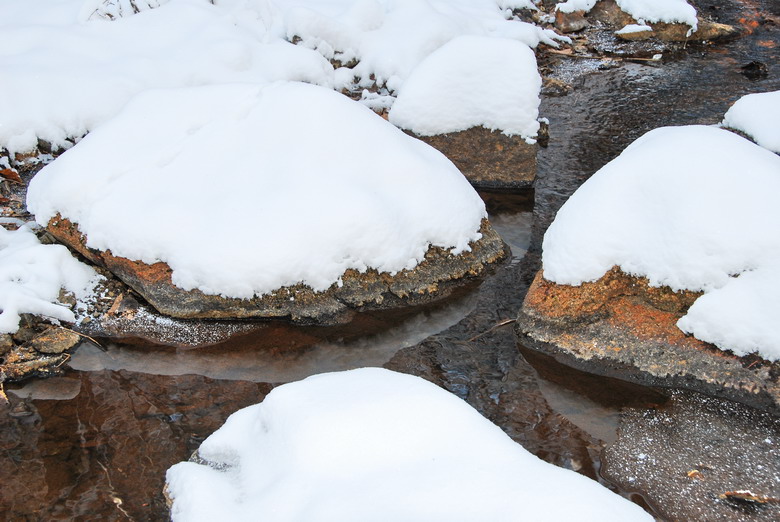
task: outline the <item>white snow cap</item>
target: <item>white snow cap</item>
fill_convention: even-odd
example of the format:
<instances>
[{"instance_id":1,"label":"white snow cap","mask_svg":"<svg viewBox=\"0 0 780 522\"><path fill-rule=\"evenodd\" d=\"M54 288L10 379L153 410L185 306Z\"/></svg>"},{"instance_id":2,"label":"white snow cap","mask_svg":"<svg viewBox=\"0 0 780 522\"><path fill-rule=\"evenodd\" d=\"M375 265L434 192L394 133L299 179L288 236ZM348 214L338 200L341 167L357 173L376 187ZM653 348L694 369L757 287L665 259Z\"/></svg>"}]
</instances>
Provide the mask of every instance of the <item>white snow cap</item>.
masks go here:
<instances>
[{"instance_id":1,"label":"white snow cap","mask_svg":"<svg viewBox=\"0 0 780 522\"><path fill-rule=\"evenodd\" d=\"M30 183L27 204L42 226L58 213L74 221L88 238L87 246L146 263L167 262L173 270L173 284L188 290L196 288L206 293L245 298L302 282L319 291L336 282L346 269L373 269L392 273L417 266L431 244L460 253L481 236L478 230L486 214L483 202L456 167L437 150L408 136L365 107L331 90L293 81L265 85L238 84L151 91L138 95L117 117L98 128L44 169Z\"/></svg>"},{"instance_id":2,"label":"white snow cap","mask_svg":"<svg viewBox=\"0 0 780 522\"><path fill-rule=\"evenodd\" d=\"M668 23L680 23L690 25L692 33L697 27L696 9L685 0L615 0L621 10L630 15L642 24L663 22ZM556 10L566 13L571 13L577 11L589 12L596 4L598 0L567 0L556 5Z\"/></svg>"},{"instance_id":3,"label":"white snow cap","mask_svg":"<svg viewBox=\"0 0 780 522\"><path fill-rule=\"evenodd\" d=\"M397 126L425 136L461 131L480 125L492 130L500 130L509 135L519 135L525 138L533 138L539 129L538 112L541 81L533 51L527 46L515 40L468 36L453 39L435 51L417 67L402 87L389 114L389 121Z\"/></svg>"},{"instance_id":4,"label":"white snow cap","mask_svg":"<svg viewBox=\"0 0 780 522\"><path fill-rule=\"evenodd\" d=\"M218 468L186 461L175 465L167 473L167 491L173 499L171 514L174 521L216 520L323 521L468 521L653 520L644 510L578 473L553 466L532 455L462 400L423 379L386 370L369 368L337 373L323 374L275 388L262 403L242 409L230 416L223 426L203 442L198 454Z\"/></svg>"},{"instance_id":5,"label":"white snow cap","mask_svg":"<svg viewBox=\"0 0 780 522\"><path fill-rule=\"evenodd\" d=\"M776 153L780 153L780 91L751 94L742 97L726 112L722 125L742 132L754 139L756 143Z\"/></svg>"},{"instance_id":6,"label":"white snow cap","mask_svg":"<svg viewBox=\"0 0 780 522\"><path fill-rule=\"evenodd\" d=\"M95 285L102 277L90 267L80 262L71 255L67 248L61 245L42 245L28 226L23 226L15 231L9 231L0 226L0 333L15 333L18 329L21 314L27 313L69 322L76 321L73 312L66 306L58 303L59 292L63 288L74 294L77 299L86 299L91 295Z\"/></svg>"},{"instance_id":7,"label":"white snow cap","mask_svg":"<svg viewBox=\"0 0 780 522\"><path fill-rule=\"evenodd\" d=\"M543 240L544 278L560 284L576 285L598 279L615 264L629 274L648 277L652 286L668 285L673 289L703 290L706 294L697 300L677 325L684 331L741 355L757 351L766 359L780 360L780 233L780 207L776 202L780 189L780 157L733 133L715 127L687 126L655 129L642 136L585 182L559 211Z\"/></svg>"},{"instance_id":8,"label":"white snow cap","mask_svg":"<svg viewBox=\"0 0 780 522\"><path fill-rule=\"evenodd\" d=\"M363 87L386 84L391 91L399 88L414 68L433 51L459 35L476 35L515 39L533 47L542 42L557 47L556 39L566 39L534 25L507 19L495 0L218 0L215 5L206 0L136 0L143 10L135 15L128 0L5 0L0 3L0 69L4 74L0 86L0 147L15 153L34 149L41 138L62 149L70 146L69 138L78 138L115 115L132 96L146 89L192 86L236 82L302 81L338 89ZM333 69L330 58L359 61L357 67ZM299 45L288 43L296 37Z\"/></svg>"}]
</instances>

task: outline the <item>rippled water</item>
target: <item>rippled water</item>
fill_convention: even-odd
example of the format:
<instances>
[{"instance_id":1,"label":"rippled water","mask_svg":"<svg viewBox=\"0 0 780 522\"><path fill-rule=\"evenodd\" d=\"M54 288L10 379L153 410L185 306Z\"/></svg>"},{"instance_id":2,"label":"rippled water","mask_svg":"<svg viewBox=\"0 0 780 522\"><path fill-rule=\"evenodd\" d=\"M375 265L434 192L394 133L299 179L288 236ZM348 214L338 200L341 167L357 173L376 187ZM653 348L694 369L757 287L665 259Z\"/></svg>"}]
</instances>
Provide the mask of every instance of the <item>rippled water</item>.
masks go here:
<instances>
[{"instance_id":1,"label":"rippled water","mask_svg":"<svg viewBox=\"0 0 780 522\"><path fill-rule=\"evenodd\" d=\"M275 323L216 347L193 350L113 344L104 351L86 343L76 352L64 377L33 381L9 390L10 414L0 415L0 446L4 452L0 472L0 509L8 520L108 519L161 520L167 516L161 492L167 467L185 458L236 409L261 401L273 386L319 372L380 365L425 377L462 397L528 449L548 461L581 472L630 497L631 491L614 487L600 475L602 449L617 438L621 410L647 411L664 403L664 395L572 372L517 347L509 320L515 316L531 278L538 268L541 237L561 204L588 177L643 132L662 125L718 122L731 103L743 94L780 89L780 72L777 57L777 25L752 25L761 12L779 15L777 2L712 2L699 2L701 9L726 6L716 11L723 21L752 27L752 35L726 44L691 48L665 56L662 64L654 66L623 61L616 69L600 70L591 63L574 64L563 57L551 69L574 84L569 96L544 98L540 112L551 121L549 147L541 150L534 197L484 193L494 225L513 250L513 258L480 286L443 304L397 318L365 317L360 325L341 330L292 327ZM739 67L756 59L768 64L769 76L752 82Z\"/></svg>"}]
</instances>

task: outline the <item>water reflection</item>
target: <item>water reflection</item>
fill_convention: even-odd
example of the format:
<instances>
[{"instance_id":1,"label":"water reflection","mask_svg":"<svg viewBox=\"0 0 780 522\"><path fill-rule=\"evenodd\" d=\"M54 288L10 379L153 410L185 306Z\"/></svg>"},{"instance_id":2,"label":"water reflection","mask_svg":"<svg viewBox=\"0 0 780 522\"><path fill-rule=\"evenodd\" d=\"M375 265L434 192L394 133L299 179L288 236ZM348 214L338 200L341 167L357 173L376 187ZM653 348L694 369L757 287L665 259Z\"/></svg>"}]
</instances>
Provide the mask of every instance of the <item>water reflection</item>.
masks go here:
<instances>
[{"instance_id":1,"label":"water reflection","mask_svg":"<svg viewBox=\"0 0 780 522\"><path fill-rule=\"evenodd\" d=\"M270 327L252 335L264 337L262 347L250 339L233 340L233 346L194 349L154 348L140 348L128 345L111 344L105 351L87 342L78 349L69 363L71 368L84 371L123 370L160 375L177 375L194 374L222 380L238 380L254 382L288 382L302 379L316 373L345 370L369 366L380 366L387 362L399 349L416 344L430 335L446 329L471 313L476 305L476 296L473 292L442 307L418 313L383 332L349 341L324 341L320 338L301 334L288 327Z\"/></svg>"}]
</instances>

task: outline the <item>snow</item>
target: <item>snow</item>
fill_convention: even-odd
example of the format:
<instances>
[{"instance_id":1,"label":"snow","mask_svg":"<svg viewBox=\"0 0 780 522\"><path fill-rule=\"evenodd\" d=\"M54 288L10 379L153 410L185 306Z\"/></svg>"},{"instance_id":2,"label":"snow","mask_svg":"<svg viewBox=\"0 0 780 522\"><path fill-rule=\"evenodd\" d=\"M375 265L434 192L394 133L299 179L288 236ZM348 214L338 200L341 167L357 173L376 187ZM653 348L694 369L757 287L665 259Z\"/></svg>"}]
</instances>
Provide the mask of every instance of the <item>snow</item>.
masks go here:
<instances>
[{"instance_id":1,"label":"snow","mask_svg":"<svg viewBox=\"0 0 780 522\"><path fill-rule=\"evenodd\" d=\"M472 36L462 36L452 40L435 51L418 66L399 91L397 99L389 113L389 121L397 126L425 136L461 131L480 125L493 130L500 130L509 135L519 135L525 138L533 138L539 129L538 112L541 81L533 51L527 46L515 40Z\"/></svg>"},{"instance_id":2,"label":"snow","mask_svg":"<svg viewBox=\"0 0 780 522\"><path fill-rule=\"evenodd\" d=\"M541 461L510 439L506 434L457 397L420 378L384 370L367 368L338 373L322 374L275 388L262 403L240 410L229 417L223 426L202 443L198 454L211 465L182 462L167 471L167 489L174 502L171 511L173 521L218 520L322 521L533 520L653 520L644 510L585 477Z\"/></svg>"},{"instance_id":3,"label":"snow","mask_svg":"<svg viewBox=\"0 0 780 522\"><path fill-rule=\"evenodd\" d=\"M594 7L598 0L566 0L565 2L561 2L556 5L555 9L564 13L571 13L577 11L582 11L587 13Z\"/></svg>"},{"instance_id":4,"label":"snow","mask_svg":"<svg viewBox=\"0 0 780 522\"><path fill-rule=\"evenodd\" d=\"M691 28L691 33L697 29L696 9L685 0L615 0L620 9L630 15L641 24L662 22L688 24ZM566 13L571 13L577 11L589 12L596 4L598 0L567 0L556 5L556 10Z\"/></svg>"},{"instance_id":5,"label":"snow","mask_svg":"<svg viewBox=\"0 0 780 522\"><path fill-rule=\"evenodd\" d=\"M625 26L621 29L615 32L615 34L629 34L643 32L653 31L652 27L646 25L634 24L630 24Z\"/></svg>"},{"instance_id":6,"label":"snow","mask_svg":"<svg viewBox=\"0 0 780 522\"><path fill-rule=\"evenodd\" d=\"M698 23L696 9L685 0L616 0L619 7L625 12L630 15L641 24L662 22L667 23L679 23L688 25L691 27L689 35L696 30Z\"/></svg>"},{"instance_id":7,"label":"snow","mask_svg":"<svg viewBox=\"0 0 780 522\"><path fill-rule=\"evenodd\" d=\"M400 131L367 108L329 89L296 82L280 82L268 85L239 84L147 91L131 101L119 115L100 127L39 172L29 185L27 205L42 226L58 213L78 224L90 247L150 264L164 260L173 270L173 283L182 288L244 299L301 282L319 291L329 288L349 268L393 273L417 266L431 245L453 250L454 255L470 249L469 243L480 238L480 222L486 215L483 202L455 166L438 151Z\"/></svg>"},{"instance_id":8,"label":"snow","mask_svg":"<svg viewBox=\"0 0 780 522\"><path fill-rule=\"evenodd\" d=\"M653 286L667 285L674 290L688 289L705 292L677 324L683 331L740 355L757 351L765 359L780 360L780 259L780 208L776 203L776 194L780 193L780 157L733 133L715 127L687 126L658 128L642 136L585 182L559 211L543 240L544 277L555 283L573 285L596 280L616 264L626 273L647 277Z\"/></svg>"},{"instance_id":9,"label":"snow","mask_svg":"<svg viewBox=\"0 0 780 522\"><path fill-rule=\"evenodd\" d=\"M740 131L751 137L757 144L779 154L780 152L780 115L780 90L771 92L751 94L742 97L726 112L722 125L732 129Z\"/></svg>"},{"instance_id":10,"label":"snow","mask_svg":"<svg viewBox=\"0 0 780 522\"><path fill-rule=\"evenodd\" d=\"M73 293L78 300L87 299L93 291L95 285L101 277L90 267L76 260L63 245L42 245L28 226L22 226L18 230L10 231L0 226L0 334L15 333L18 329L21 314L27 313L69 322L75 322L75 316L68 307L57 302L61 288Z\"/></svg>"},{"instance_id":11,"label":"snow","mask_svg":"<svg viewBox=\"0 0 780 522\"><path fill-rule=\"evenodd\" d=\"M40 138L59 148L69 148L75 140L118 113L127 101L143 90L240 82L265 83L280 80L295 80L340 89L358 90L376 85L394 92L429 54L456 37L468 35L513 39L533 47L541 42L555 46L565 38L526 22L506 19L502 7L526 2L499 0L305 0L219 0L213 4L205 0L135 0L140 12L134 14L129 0L39 0L33 5L26 0L0 1L0 70L4 70L0 88L0 147L13 153L33 150ZM360 62L353 68L340 67L334 71L332 57L345 64L354 58Z\"/></svg>"}]
</instances>

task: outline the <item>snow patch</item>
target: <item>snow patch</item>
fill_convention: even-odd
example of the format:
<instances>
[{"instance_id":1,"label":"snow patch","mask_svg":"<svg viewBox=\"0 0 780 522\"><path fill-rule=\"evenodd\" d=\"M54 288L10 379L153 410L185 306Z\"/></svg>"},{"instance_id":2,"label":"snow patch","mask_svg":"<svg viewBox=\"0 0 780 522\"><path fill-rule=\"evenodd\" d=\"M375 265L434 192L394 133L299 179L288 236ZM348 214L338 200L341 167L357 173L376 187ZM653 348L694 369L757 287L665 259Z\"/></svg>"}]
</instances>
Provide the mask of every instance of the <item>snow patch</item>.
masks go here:
<instances>
[{"instance_id":1,"label":"snow patch","mask_svg":"<svg viewBox=\"0 0 780 522\"><path fill-rule=\"evenodd\" d=\"M173 270L173 283L183 289L240 298L264 294L284 286L305 283L317 291L328 289L348 268L364 271L369 268L391 273L416 267L431 244L458 253L468 250L470 242L480 239L480 222L486 215L483 202L455 166L438 151L400 131L368 109L331 90L302 83L282 82L265 86L238 84L148 91L133 99L118 116L97 129L38 173L29 185L27 205L42 226L58 213L78 224L90 247L150 264L164 260Z\"/></svg>"},{"instance_id":2,"label":"snow patch","mask_svg":"<svg viewBox=\"0 0 780 522\"><path fill-rule=\"evenodd\" d=\"M705 292L677 325L698 338L741 355L757 351L765 359L780 360L780 267L780 208L776 203L776 194L780 193L780 157L735 134L715 127L689 126L658 128L642 136L585 182L559 211L543 240L543 262L545 278L560 284L576 285L598 279L615 264L626 273L648 277L651 285Z\"/></svg>"},{"instance_id":3,"label":"snow patch","mask_svg":"<svg viewBox=\"0 0 780 522\"><path fill-rule=\"evenodd\" d=\"M201 445L198 455L209 463L182 462L167 470L167 489L174 502L170 513L175 521L206 520L347 521L510 520L653 520L640 507L575 472L556 467L533 456L462 400L423 379L386 370L368 368L320 375L275 388L262 403L237 411ZM560 502L561 492L565 492L567 502Z\"/></svg>"},{"instance_id":4,"label":"snow patch","mask_svg":"<svg viewBox=\"0 0 780 522\"><path fill-rule=\"evenodd\" d=\"M0 226L0 333L15 333L19 328L20 314L27 313L68 322L75 322L75 316L67 306L57 302L61 288L73 293L78 300L89 299L97 282L103 278L90 267L75 259L63 245L42 245L28 226L23 226L17 230L11 232Z\"/></svg>"},{"instance_id":5,"label":"snow patch","mask_svg":"<svg viewBox=\"0 0 780 522\"><path fill-rule=\"evenodd\" d=\"M653 31L652 27L647 25L639 24L630 24L625 26L621 29L615 32L617 34L630 34L642 32L649 32Z\"/></svg>"},{"instance_id":6,"label":"snow patch","mask_svg":"<svg viewBox=\"0 0 780 522\"><path fill-rule=\"evenodd\" d=\"M735 102L733 106L726 112L722 125L729 128L743 132L752 138L757 144L774 152L780 153L780 90L771 92L751 94L744 96Z\"/></svg>"}]
</instances>

